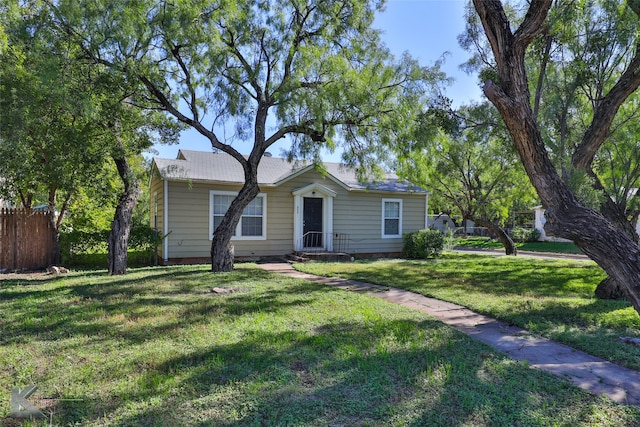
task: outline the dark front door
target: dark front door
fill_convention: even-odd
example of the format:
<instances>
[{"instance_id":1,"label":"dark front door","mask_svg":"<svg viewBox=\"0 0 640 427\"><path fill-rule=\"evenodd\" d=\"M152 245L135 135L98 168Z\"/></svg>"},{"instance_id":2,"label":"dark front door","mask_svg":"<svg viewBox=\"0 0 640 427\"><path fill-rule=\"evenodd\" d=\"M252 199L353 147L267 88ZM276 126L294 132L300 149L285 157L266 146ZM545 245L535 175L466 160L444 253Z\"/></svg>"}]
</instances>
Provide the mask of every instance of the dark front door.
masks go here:
<instances>
[{"instance_id":1,"label":"dark front door","mask_svg":"<svg viewBox=\"0 0 640 427\"><path fill-rule=\"evenodd\" d=\"M323 198L311 198L305 197L303 204L303 235L304 237L303 246L308 248L315 247L323 247L323 240L322 236L323 226Z\"/></svg>"}]
</instances>

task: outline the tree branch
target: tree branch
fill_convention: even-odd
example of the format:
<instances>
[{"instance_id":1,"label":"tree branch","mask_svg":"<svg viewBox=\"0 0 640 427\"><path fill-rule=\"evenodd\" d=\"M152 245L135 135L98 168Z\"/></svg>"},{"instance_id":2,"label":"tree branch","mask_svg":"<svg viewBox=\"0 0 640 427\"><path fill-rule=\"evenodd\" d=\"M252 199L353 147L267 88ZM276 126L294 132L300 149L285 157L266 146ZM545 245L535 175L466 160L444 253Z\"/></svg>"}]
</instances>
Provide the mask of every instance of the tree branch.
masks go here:
<instances>
[{"instance_id":1,"label":"tree branch","mask_svg":"<svg viewBox=\"0 0 640 427\"><path fill-rule=\"evenodd\" d=\"M543 31L545 27L544 22L545 21L552 3L552 0L531 0L528 10L523 21L514 34L516 46L516 49L523 51L535 37Z\"/></svg>"},{"instance_id":2,"label":"tree branch","mask_svg":"<svg viewBox=\"0 0 640 427\"><path fill-rule=\"evenodd\" d=\"M188 89L190 96L190 102L188 102L190 110L193 116L194 121L199 121L199 115L197 107L197 97L192 85L191 78L191 74L185 62L180 54L180 50L181 46L171 46L170 49L171 53L178 63L180 68L184 74L185 78L185 83Z\"/></svg>"},{"instance_id":3,"label":"tree branch","mask_svg":"<svg viewBox=\"0 0 640 427\"><path fill-rule=\"evenodd\" d=\"M159 88L145 76L139 76L140 81L144 84L147 89L158 101L164 108L164 109L175 117L180 121L194 128L211 142L213 148L219 149L235 158L239 162L243 165L247 162L242 155L230 145L222 143L213 132L203 126L201 122L195 120L185 115L176 108L173 105Z\"/></svg>"},{"instance_id":4,"label":"tree branch","mask_svg":"<svg viewBox=\"0 0 640 427\"><path fill-rule=\"evenodd\" d=\"M597 104L591 124L585 133L580 143L574 152L572 159L572 163L575 168L585 171L589 169L596 153L608 137L611 125L621 105L640 85L640 43L637 43L634 57L627 68L613 88Z\"/></svg>"},{"instance_id":5,"label":"tree branch","mask_svg":"<svg viewBox=\"0 0 640 427\"><path fill-rule=\"evenodd\" d=\"M257 74L237 47L235 43L235 39L233 34L228 30L227 30L229 37L228 39L221 37L222 42L228 47L233 55L240 63L242 67L247 75L248 81L255 91L255 98L259 100L263 99L263 91L259 84L258 80L255 77ZM226 28L223 25L222 28Z\"/></svg>"}]
</instances>

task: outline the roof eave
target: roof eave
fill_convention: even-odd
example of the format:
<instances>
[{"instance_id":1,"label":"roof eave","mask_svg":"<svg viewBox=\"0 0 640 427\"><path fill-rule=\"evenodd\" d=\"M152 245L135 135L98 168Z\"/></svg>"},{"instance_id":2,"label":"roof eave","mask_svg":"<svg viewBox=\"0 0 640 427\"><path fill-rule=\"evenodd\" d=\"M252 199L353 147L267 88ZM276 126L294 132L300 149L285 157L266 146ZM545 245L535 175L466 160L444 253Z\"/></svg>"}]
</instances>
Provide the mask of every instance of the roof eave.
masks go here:
<instances>
[{"instance_id":1,"label":"roof eave","mask_svg":"<svg viewBox=\"0 0 640 427\"><path fill-rule=\"evenodd\" d=\"M244 182L236 181L228 181L205 179L201 179L178 177L168 177L159 175L161 178L168 181L179 182L186 182L204 184L232 185L236 185L240 186L244 185ZM271 188L276 186L271 183L257 183L261 187L266 187Z\"/></svg>"}]
</instances>

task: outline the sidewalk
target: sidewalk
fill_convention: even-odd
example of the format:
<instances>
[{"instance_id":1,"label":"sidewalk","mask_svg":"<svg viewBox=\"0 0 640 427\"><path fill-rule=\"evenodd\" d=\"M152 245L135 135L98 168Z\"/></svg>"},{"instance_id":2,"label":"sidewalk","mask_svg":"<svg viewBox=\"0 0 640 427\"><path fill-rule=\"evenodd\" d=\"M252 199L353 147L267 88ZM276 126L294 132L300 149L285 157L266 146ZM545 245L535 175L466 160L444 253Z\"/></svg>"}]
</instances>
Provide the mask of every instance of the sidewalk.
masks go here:
<instances>
[{"instance_id":1,"label":"sidewalk","mask_svg":"<svg viewBox=\"0 0 640 427\"><path fill-rule=\"evenodd\" d=\"M617 403L640 406L640 372L621 367L593 356L544 338L536 337L524 330L476 313L461 306L420 295L409 291L339 278L329 278L298 272L288 263L271 263L259 265L265 270L348 290L365 293L397 304L422 311L472 337L485 343L506 354L513 359L528 361L531 366L567 379L577 386L595 394L604 394Z\"/></svg>"}]
</instances>

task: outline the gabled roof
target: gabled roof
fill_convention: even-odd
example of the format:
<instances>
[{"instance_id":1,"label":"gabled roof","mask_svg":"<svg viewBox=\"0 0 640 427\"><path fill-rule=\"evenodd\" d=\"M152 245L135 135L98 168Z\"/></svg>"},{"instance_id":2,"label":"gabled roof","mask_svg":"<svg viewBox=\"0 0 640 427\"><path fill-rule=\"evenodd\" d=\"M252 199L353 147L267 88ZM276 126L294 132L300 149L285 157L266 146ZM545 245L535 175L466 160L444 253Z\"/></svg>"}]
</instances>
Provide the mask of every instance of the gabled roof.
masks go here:
<instances>
[{"instance_id":1,"label":"gabled roof","mask_svg":"<svg viewBox=\"0 0 640 427\"><path fill-rule=\"evenodd\" d=\"M245 181L242 166L230 155L220 152L209 152L179 149L177 159L153 158L161 178L168 180L241 184ZM354 169L342 164L325 162L323 164L327 173L327 178L332 180L348 190L367 190L426 193L427 191L401 180L394 174L388 172L382 181L367 183L359 182ZM260 162L258 170L258 182L261 187L275 187L294 178L314 169L314 165L308 162L302 161L290 163L286 159L264 156Z\"/></svg>"}]
</instances>

